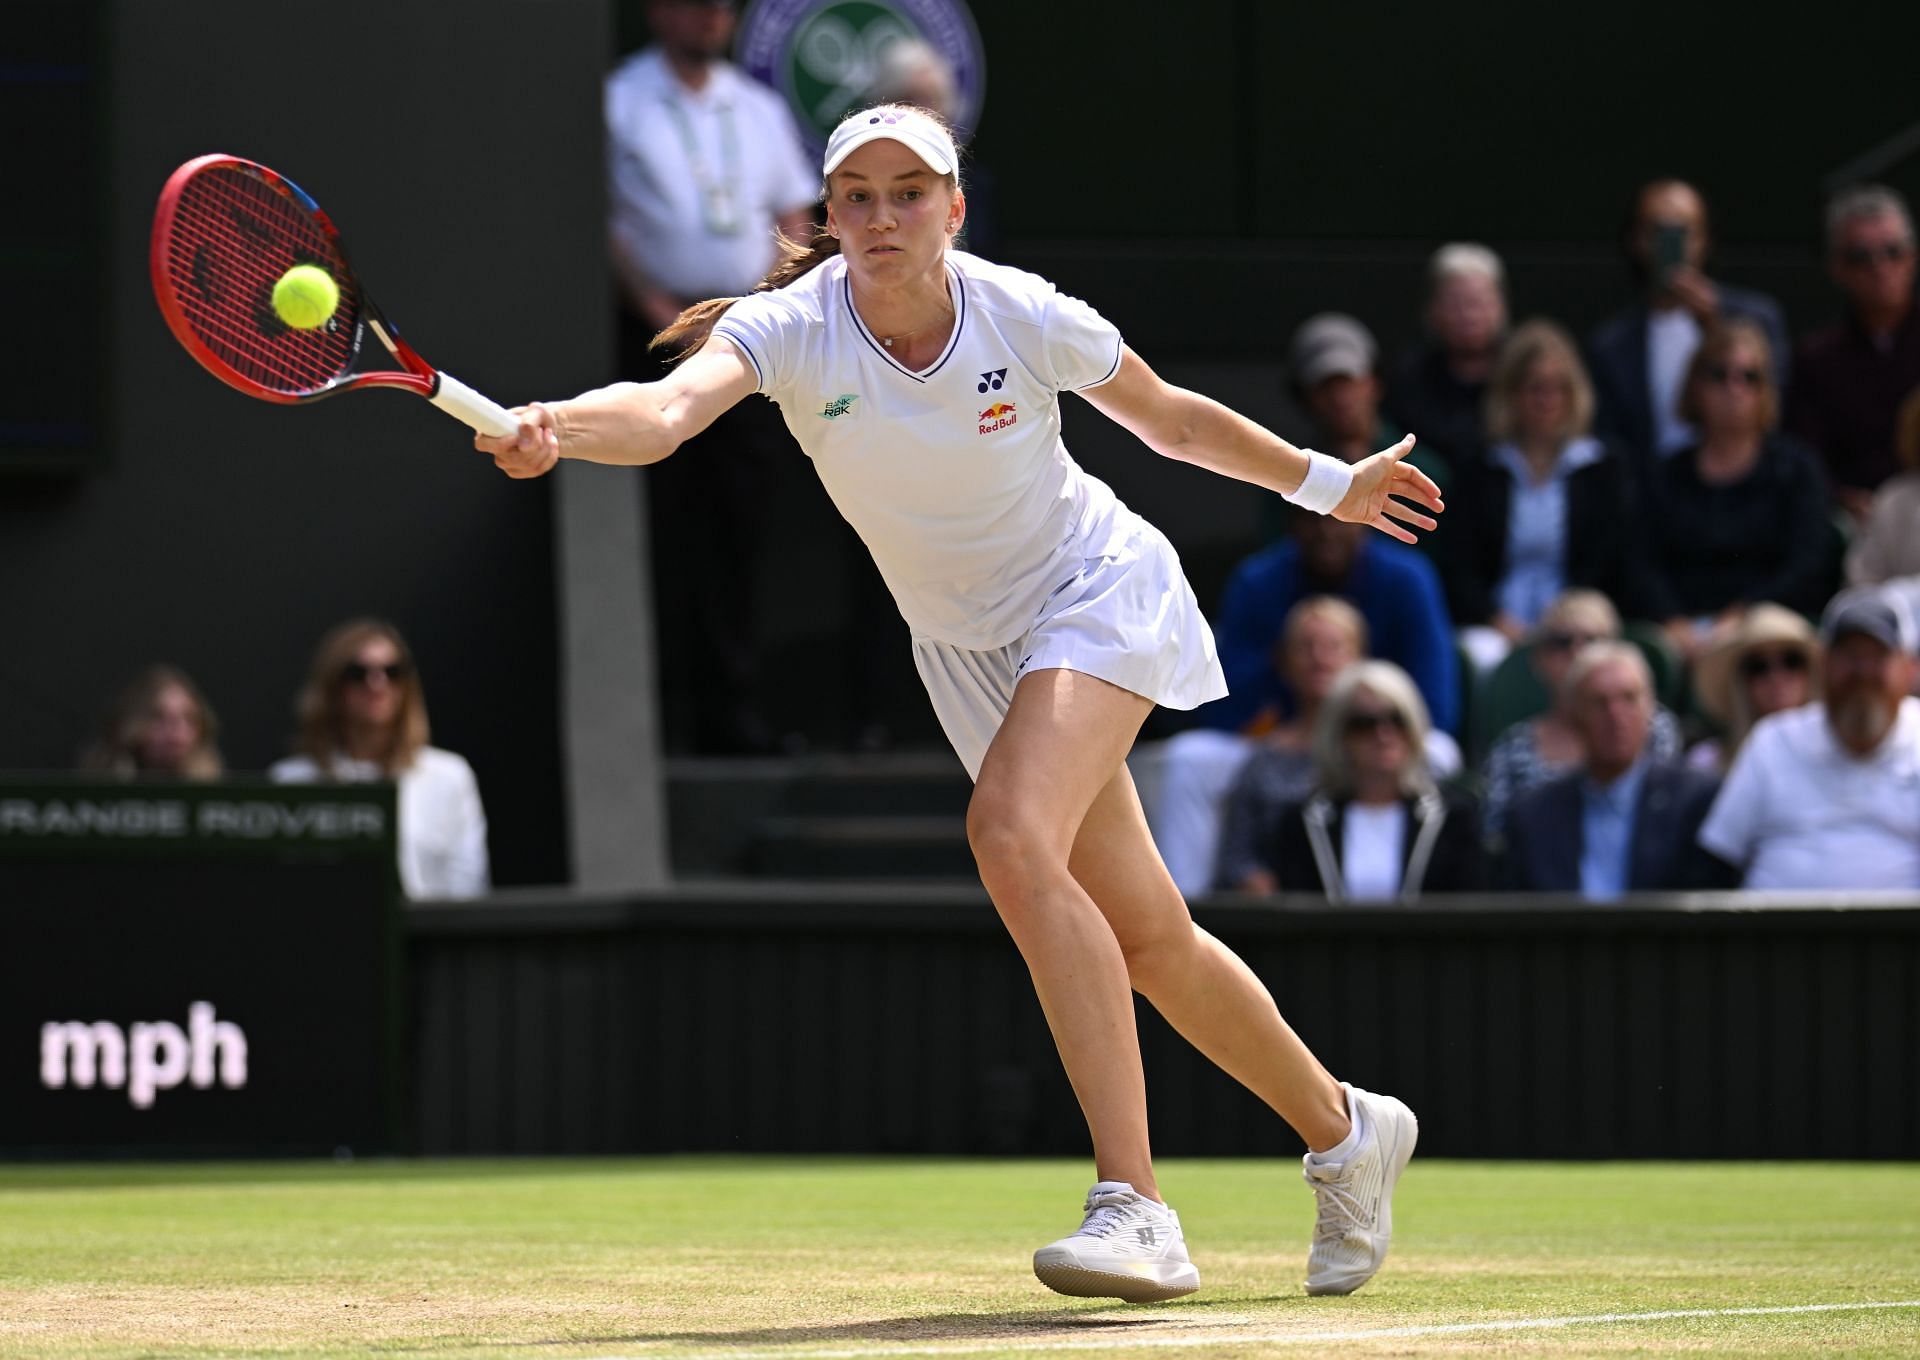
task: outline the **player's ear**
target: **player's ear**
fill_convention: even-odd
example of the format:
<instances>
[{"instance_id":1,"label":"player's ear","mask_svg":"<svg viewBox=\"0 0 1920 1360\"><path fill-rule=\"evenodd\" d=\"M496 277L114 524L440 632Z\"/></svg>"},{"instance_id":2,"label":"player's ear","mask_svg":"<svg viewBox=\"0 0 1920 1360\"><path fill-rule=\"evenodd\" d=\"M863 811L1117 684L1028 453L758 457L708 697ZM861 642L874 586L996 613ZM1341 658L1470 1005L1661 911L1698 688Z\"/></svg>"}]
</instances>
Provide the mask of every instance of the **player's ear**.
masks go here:
<instances>
[{"instance_id":1,"label":"player's ear","mask_svg":"<svg viewBox=\"0 0 1920 1360\"><path fill-rule=\"evenodd\" d=\"M965 222L966 206L964 193L957 188L953 191L950 204L947 231L950 236L957 236Z\"/></svg>"}]
</instances>

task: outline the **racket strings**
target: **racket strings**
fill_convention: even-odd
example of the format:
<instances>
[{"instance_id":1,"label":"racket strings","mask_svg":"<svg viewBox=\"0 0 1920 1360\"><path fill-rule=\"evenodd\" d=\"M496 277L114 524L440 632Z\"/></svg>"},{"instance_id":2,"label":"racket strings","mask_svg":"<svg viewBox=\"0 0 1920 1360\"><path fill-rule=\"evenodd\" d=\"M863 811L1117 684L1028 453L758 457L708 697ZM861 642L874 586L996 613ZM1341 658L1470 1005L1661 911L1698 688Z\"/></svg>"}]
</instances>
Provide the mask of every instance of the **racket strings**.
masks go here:
<instances>
[{"instance_id":1,"label":"racket strings","mask_svg":"<svg viewBox=\"0 0 1920 1360\"><path fill-rule=\"evenodd\" d=\"M311 393L325 387L345 374L354 358L359 306L355 284L327 230L284 189L235 166L215 166L192 177L179 194L166 247L167 275L188 327L217 358L253 384L289 394ZM324 267L340 286L340 305L327 325L308 330L289 328L276 316L271 302L274 285L289 268L302 263Z\"/></svg>"}]
</instances>

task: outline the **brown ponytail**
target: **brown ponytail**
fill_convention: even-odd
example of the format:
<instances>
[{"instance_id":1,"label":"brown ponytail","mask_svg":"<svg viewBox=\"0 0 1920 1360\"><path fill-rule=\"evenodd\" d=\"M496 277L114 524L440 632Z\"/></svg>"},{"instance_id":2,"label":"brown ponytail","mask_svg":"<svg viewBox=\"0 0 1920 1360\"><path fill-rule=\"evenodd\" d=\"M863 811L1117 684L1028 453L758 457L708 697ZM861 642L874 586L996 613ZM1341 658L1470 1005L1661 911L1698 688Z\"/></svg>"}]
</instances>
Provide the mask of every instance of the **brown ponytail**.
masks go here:
<instances>
[{"instance_id":1,"label":"brown ponytail","mask_svg":"<svg viewBox=\"0 0 1920 1360\"><path fill-rule=\"evenodd\" d=\"M677 363L702 345L718 321L739 298L716 298L695 303L686 309L650 342L650 350L663 352L669 363ZM822 227L815 225L811 242L803 246L782 232L775 232L781 258L767 275L750 291L757 292L780 288L794 281L839 253L839 241Z\"/></svg>"}]
</instances>

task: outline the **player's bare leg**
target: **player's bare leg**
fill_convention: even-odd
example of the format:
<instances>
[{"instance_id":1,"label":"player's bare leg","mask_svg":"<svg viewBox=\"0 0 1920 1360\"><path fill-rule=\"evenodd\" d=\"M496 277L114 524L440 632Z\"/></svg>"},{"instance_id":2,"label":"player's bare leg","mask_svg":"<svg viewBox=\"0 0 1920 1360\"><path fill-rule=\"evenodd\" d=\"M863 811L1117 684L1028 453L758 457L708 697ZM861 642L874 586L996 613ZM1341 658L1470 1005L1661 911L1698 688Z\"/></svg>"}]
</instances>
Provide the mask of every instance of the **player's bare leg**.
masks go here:
<instances>
[{"instance_id":1,"label":"player's bare leg","mask_svg":"<svg viewBox=\"0 0 1920 1360\"><path fill-rule=\"evenodd\" d=\"M1287 1025L1264 985L1234 953L1195 924L1153 845L1130 775L1123 767L1088 809L1069 864L1114 929L1135 986L1196 1047L1266 1102L1299 1132L1312 1151L1303 1161L1303 1174L1319 1200L1305 1287L1312 1294L1348 1294L1370 1280L1384 1262L1392 1234L1391 1194L1417 1142L1417 1119L1399 1100L1338 1084Z\"/></svg>"},{"instance_id":2,"label":"player's bare leg","mask_svg":"<svg viewBox=\"0 0 1920 1360\"><path fill-rule=\"evenodd\" d=\"M1330 1148L1347 1136L1350 1126L1344 1091L1284 1020L1265 985L1231 950L1194 923L1155 847L1129 771L1123 765L1096 797L1082 823L1070 859L1070 869L1112 927L1133 984L1184 1038L1275 1110L1315 1152Z\"/></svg>"},{"instance_id":3,"label":"player's bare leg","mask_svg":"<svg viewBox=\"0 0 1920 1360\"><path fill-rule=\"evenodd\" d=\"M1088 1195L1080 1231L1036 1251L1033 1268L1042 1281L1060 1292L1146 1302L1188 1294L1199 1286L1176 1215L1159 1200L1148 1140L1144 1084L1127 962L1110 924L1069 869L1069 857L1088 807L1114 777L1151 705L1145 698L1080 673L1045 669L1023 678L980 771L968 816L968 832L983 882L1030 970L1038 997L1091 1132L1099 1181Z\"/></svg>"}]
</instances>

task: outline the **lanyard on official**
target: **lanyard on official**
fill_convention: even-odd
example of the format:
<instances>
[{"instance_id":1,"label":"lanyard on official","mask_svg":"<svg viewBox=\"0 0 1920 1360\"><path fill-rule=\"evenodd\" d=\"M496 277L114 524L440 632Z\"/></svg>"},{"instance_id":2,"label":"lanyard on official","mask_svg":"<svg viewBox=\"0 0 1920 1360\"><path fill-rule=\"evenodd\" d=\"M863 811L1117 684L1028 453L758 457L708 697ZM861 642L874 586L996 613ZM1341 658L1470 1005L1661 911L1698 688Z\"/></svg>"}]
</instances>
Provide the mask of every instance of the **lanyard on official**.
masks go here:
<instances>
[{"instance_id":1,"label":"lanyard on official","mask_svg":"<svg viewBox=\"0 0 1920 1360\"><path fill-rule=\"evenodd\" d=\"M686 110L675 97L669 95L665 102L682 142L701 202L704 225L710 234L721 236L737 235L742 228L735 187L741 177L741 154L731 101L723 96L716 98L715 105L719 125L722 175L716 179L702 150Z\"/></svg>"}]
</instances>

